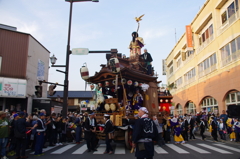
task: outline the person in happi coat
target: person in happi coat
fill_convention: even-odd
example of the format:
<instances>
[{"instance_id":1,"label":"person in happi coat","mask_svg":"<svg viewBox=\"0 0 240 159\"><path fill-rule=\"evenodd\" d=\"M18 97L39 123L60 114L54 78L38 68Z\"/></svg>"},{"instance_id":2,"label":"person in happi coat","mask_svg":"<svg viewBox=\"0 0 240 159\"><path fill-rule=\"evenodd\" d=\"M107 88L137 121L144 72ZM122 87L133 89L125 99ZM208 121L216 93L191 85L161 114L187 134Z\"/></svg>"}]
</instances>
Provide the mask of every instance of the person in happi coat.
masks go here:
<instances>
[{"instance_id":1,"label":"person in happi coat","mask_svg":"<svg viewBox=\"0 0 240 159\"><path fill-rule=\"evenodd\" d=\"M199 123L200 130L200 134L202 138L202 140L205 140L206 136L204 134L206 126L206 124L204 118L202 118L204 117L200 118L200 125Z\"/></svg>"},{"instance_id":2,"label":"person in happi coat","mask_svg":"<svg viewBox=\"0 0 240 159\"><path fill-rule=\"evenodd\" d=\"M174 127L174 138L175 144L179 144L180 143L184 144L185 143L184 139L181 134L181 132L182 130L179 122L177 122L177 123Z\"/></svg>"},{"instance_id":3,"label":"person in happi coat","mask_svg":"<svg viewBox=\"0 0 240 159\"><path fill-rule=\"evenodd\" d=\"M143 107L142 106L139 110L138 114L140 118L136 121L134 130L133 131L133 135L132 139L133 143L132 146L136 148L135 157L138 159L142 159L146 158L148 159L152 159L154 155L154 145L153 141L157 141L158 136L158 132L156 127L153 121L148 116L148 112L147 108Z\"/></svg>"},{"instance_id":4,"label":"person in happi coat","mask_svg":"<svg viewBox=\"0 0 240 159\"><path fill-rule=\"evenodd\" d=\"M96 140L96 134L95 136L96 128L96 120L94 120L94 115L96 114L92 113L90 113L88 118L86 118L84 126L84 133L87 144L88 152L95 151L97 151L95 142Z\"/></svg>"},{"instance_id":5,"label":"person in happi coat","mask_svg":"<svg viewBox=\"0 0 240 159\"><path fill-rule=\"evenodd\" d=\"M113 149L111 145L112 139L113 141L113 134L114 130L113 123L110 119L110 115L106 114L104 114L104 118L106 122L105 123L104 133L106 134L105 143L106 141L106 149L104 153L105 154L113 154Z\"/></svg>"},{"instance_id":6,"label":"person in happi coat","mask_svg":"<svg viewBox=\"0 0 240 159\"><path fill-rule=\"evenodd\" d=\"M226 122L227 129L227 133L229 134L230 141L235 141L236 137L235 133L232 128L232 127L234 123L234 119L232 118L228 118Z\"/></svg>"},{"instance_id":7,"label":"person in happi coat","mask_svg":"<svg viewBox=\"0 0 240 159\"><path fill-rule=\"evenodd\" d=\"M236 119L235 117L233 126L233 130L235 133L236 138L235 142L239 142L240 140L240 124L237 117Z\"/></svg>"},{"instance_id":8,"label":"person in happi coat","mask_svg":"<svg viewBox=\"0 0 240 159\"><path fill-rule=\"evenodd\" d=\"M215 122L213 115L211 118L211 124L210 124L212 129L211 134L211 135L215 141L218 141L217 137L218 139L217 132L217 125L216 120Z\"/></svg>"}]
</instances>

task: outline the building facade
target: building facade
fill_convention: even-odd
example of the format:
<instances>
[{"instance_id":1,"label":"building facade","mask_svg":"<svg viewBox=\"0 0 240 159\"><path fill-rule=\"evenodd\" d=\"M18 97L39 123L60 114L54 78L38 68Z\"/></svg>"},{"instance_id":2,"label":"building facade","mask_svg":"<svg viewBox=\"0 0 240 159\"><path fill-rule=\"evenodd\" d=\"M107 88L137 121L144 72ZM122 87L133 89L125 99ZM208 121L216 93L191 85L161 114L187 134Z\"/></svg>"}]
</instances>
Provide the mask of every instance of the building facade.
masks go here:
<instances>
[{"instance_id":1,"label":"building facade","mask_svg":"<svg viewBox=\"0 0 240 159\"><path fill-rule=\"evenodd\" d=\"M21 111L25 110L29 113L33 112L32 111L32 99L36 98L35 93L35 86L39 85L38 80L48 80L49 55L50 53L47 49L32 36L26 33L18 32L16 28L0 24L0 29L0 110L4 110L8 109L10 111ZM43 85L42 93L42 97L45 98L47 97L47 85Z\"/></svg>"},{"instance_id":2,"label":"building facade","mask_svg":"<svg viewBox=\"0 0 240 159\"><path fill-rule=\"evenodd\" d=\"M93 108L91 108L91 104L93 103L94 105L96 104L92 102L94 101L96 101L93 99L95 95L95 91L68 91L68 112L80 112L82 108L83 110L84 111L91 110L95 110L95 107ZM56 93L52 96L48 95L48 98L55 101L63 102L63 91L56 91ZM87 105L83 108L81 106L81 102L84 102L85 105ZM86 101L88 102L85 102Z\"/></svg>"},{"instance_id":3,"label":"building facade","mask_svg":"<svg viewBox=\"0 0 240 159\"><path fill-rule=\"evenodd\" d=\"M166 65L167 77L171 94L173 95L173 101L175 104L175 114L194 113L201 111L217 113L221 114L222 110L227 110L228 105L236 104L240 104L240 24L239 0L207 0L192 22L186 28L186 33L183 35L165 60Z\"/></svg>"}]
</instances>

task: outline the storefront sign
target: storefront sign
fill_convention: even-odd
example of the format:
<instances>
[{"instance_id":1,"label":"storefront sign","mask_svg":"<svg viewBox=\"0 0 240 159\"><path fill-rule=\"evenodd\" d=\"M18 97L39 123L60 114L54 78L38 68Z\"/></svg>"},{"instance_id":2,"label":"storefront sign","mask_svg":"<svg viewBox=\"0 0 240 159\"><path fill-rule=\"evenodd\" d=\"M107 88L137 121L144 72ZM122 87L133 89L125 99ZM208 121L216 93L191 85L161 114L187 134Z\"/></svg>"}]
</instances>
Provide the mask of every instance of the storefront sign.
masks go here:
<instances>
[{"instance_id":1,"label":"storefront sign","mask_svg":"<svg viewBox=\"0 0 240 159\"><path fill-rule=\"evenodd\" d=\"M26 87L27 81L23 79L4 78L0 77L0 96L3 97L10 97L21 98L25 98L26 96Z\"/></svg>"}]
</instances>

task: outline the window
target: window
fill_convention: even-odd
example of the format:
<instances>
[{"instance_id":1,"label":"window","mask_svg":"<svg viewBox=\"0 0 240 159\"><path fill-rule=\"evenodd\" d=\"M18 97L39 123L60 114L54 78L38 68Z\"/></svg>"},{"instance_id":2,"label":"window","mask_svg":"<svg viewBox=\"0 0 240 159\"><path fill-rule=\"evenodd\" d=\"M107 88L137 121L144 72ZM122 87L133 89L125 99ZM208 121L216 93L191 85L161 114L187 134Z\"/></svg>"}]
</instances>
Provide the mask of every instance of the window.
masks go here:
<instances>
[{"instance_id":1,"label":"window","mask_svg":"<svg viewBox=\"0 0 240 159\"><path fill-rule=\"evenodd\" d=\"M235 91L231 91L233 92L230 92L227 96L225 101L227 105L236 104L240 104L240 92Z\"/></svg>"},{"instance_id":2,"label":"window","mask_svg":"<svg viewBox=\"0 0 240 159\"><path fill-rule=\"evenodd\" d=\"M239 9L239 5L238 0L234 0L227 8L227 10L223 12L221 16L222 22L223 25L228 19L234 15L235 15L235 14L238 10Z\"/></svg>"},{"instance_id":3,"label":"window","mask_svg":"<svg viewBox=\"0 0 240 159\"><path fill-rule=\"evenodd\" d=\"M216 65L217 62L216 53L213 54L206 59L198 65L198 73L201 78L204 74L207 74L215 70L216 70L216 66L213 65ZM210 68L208 71L209 72L202 72L207 69Z\"/></svg>"},{"instance_id":4,"label":"window","mask_svg":"<svg viewBox=\"0 0 240 159\"><path fill-rule=\"evenodd\" d=\"M173 66L171 66L169 70L169 73L172 74L173 72Z\"/></svg>"},{"instance_id":5,"label":"window","mask_svg":"<svg viewBox=\"0 0 240 159\"><path fill-rule=\"evenodd\" d=\"M180 57L177 61L177 68L180 67L182 59Z\"/></svg>"},{"instance_id":6,"label":"window","mask_svg":"<svg viewBox=\"0 0 240 159\"><path fill-rule=\"evenodd\" d=\"M182 83L182 77L181 77L177 79L176 82L176 86L179 87Z\"/></svg>"},{"instance_id":7,"label":"window","mask_svg":"<svg viewBox=\"0 0 240 159\"><path fill-rule=\"evenodd\" d=\"M193 68L193 69L186 73L185 76L185 81L187 81L196 76L195 68Z\"/></svg>"},{"instance_id":8,"label":"window","mask_svg":"<svg viewBox=\"0 0 240 159\"><path fill-rule=\"evenodd\" d=\"M205 100L204 98L201 104L201 109L202 107L203 111L207 112L211 112L218 113L218 104L216 100L214 98L210 97L206 97Z\"/></svg>"},{"instance_id":9,"label":"window","mask_svg":"<svg viewBox=\"0 0 240 159\"><path fill-rule=\"evenodd\" d=\"M210 25L209 30L210 37L212 34L213 36L213 25Z\"/></svg>"},{"instance_id":10,"label":"window","mask_svg":"<svg viewBox=\"0 0 240 159\"><path fill-rule=\"evenodd\" d=\"M211 24L201 35L201 37L199 39L199 43L200 45L204 43L205 41L211 37L212 37L213 33L213 24Z\"/></svg>"},{"instance_id":11,"label":"window","mask_svg":"<svg viewBox=\"0 0 240 159\"><path fill-rule=\"evenodd\" d=\"M183 107L179 104L178 103L177 110L178 115L183 115L182 108Z\"/></svg>"},{"instance_id":12,"label":"window","mask_svg":"<svg viewBox=\"0 0 240 159\"><path fill-rule=\"evenodd\" d=\"M240 51L240 37L239 37L235 39L234 40L227 44L222 48L220 49L221 51L222 65L224 66L231 62L236 60L240 58L239 53L240 55L239 49Z\"/></svg>"},{"instance_id":13,"label":"window","mask_svg":"<svg viewBox=\"0 0 240 159\"><path fill-rule=\"evenodd\" d=\"M194 103L190 102L189 101L187 108L187 113L190 114L196 114L196 108Z\"/></svg>"},{"instance_id":14,"label":"window","mask_svg":"<svg viewBox=\"0 0 240 159\"><path fill-rule=\"evenodd\" d=\"M223 25L227 20L227 12L226 11L221 15L222 23Z\"/></svg>"},{"instance_id":15,"label":"window","mask_svg":"<svg viewBox=\"0 0 240 159\"><path fill-rule=\"evenodd\" d=\"M236 40L236 45L238 50L240 50L240 35Z\"/></svg>"},{"instance_id":16,"label":"window","mask_svg":"<svg viewBox=\"0 0 240 159\"><path fill-rule=\"evenodd\" d=\"M236 52L236 41L234 39L231 43L231 52L234 53Z\"/></svg>"},{"instance_id":17,"label":"window","mask_svg":"<svg viewBox=\"0 0 240 159\"><path fill-rule=\"evenodd\" d=\"M227 8L228 14L228 18L230 18L235 12L235 7L234 2Z\"/></svg>"}]
</instances>

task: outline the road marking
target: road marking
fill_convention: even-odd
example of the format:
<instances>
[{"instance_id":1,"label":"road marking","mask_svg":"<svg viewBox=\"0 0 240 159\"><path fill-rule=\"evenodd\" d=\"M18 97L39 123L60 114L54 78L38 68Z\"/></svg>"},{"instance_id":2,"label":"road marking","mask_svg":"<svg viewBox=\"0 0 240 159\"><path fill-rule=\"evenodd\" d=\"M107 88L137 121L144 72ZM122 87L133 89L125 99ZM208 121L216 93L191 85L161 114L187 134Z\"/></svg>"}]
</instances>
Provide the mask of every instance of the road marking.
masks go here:
<instances>
[{"instance_id":1,"label":"road marking","mask_svg":"<svg viewBox=\"0 0 240 159\"><path fill-rule=\"evenodd\" d=\"M238 152L239 153L240 153L240 149L235 148L227 146L228 145L224 145L220 144L222 145L216 144L214 144L214 145L224 148L234 151Z\"/></svg>"},{"instance_id":2,"label":"road marking","mask_svg":"<svg viewBox=\"0 0 240 159\"><path fill-rule=\"evenodd\" d=\"M204 150L195 146L188 144L184 144L182 145L188 148L198 152L202 154L210 154L210 152Z\"/></svg>"},{"instance_id":3,"label":"road marking","mask_svg":"<svg viewBox=\"0 0 240 159\"><path fill-rule=\"evenodd\" d=\"M226 151L222 149L217 148L209 145L203 144L197 144L203 147L205 147L212 150L216 151L223 154L233 154L230 152Z\"/></svg>"},{"instance_id":4,"label":"road marking","mask_svg":"<svg viewBox=\"0 0 240 159\"><path fill-rule=\"evenodd\" d=\"M70 144L72 145L68 145L61 148L51 153L52 154L61 154L71 148L77 145L75 144Z\"/></svg>"},{"instance_id":5,"label":"road marking","mask_svg":"<svg viewBox=\"0 0 240 159\"><path fill-rule=\"evenodd\" d=\"M125 146L122 144L117 144L116 147L114 154L126 154Z\"/></svg>"},{"instance_id":6,"label":"road marking","mask_svg":"<svg viewBox=\"0 0 240 159\"><path fill-rule=\"evenodd\" d=\"M92 154L104 154L106 148L106 144L100 144L100 146L96 149L99 151L96 151Z\"/></svg>"},{"instance_id":7,"label":"road marking","mask_svg":"<svg viewBox=\"0 0 240 159\"><path fill-rule=\"evenodd\" d=\"M78 149L71 154L82 154L88 149L86 144L85 144Z\"/></svg>"},{"instance_id":8,"label":"road marking","mask_svg":"<svg viewBox=\"0 0 240 159\"><path fill-rule=\"evenodd\" d=\"M53 147L48 147L43 149L42 152L45 152L54 148L58 146L51 146ZM32 152L29 154L34 154L36 152Z\"/></svg>"},{"instance_id":9,"label":"road marking","mask_svg":"<svg viewBox=\"0 0 240 159\"><path fill-rule=\"evenodd\" d=\"M164 148L159 147L156 145L155 144L154 149L157 153L158 154L168 154L168 152L163 149Z\"/></svg>"},{"instance_id":10,"label":"road marking","mask_svg":"<svg viewBox=\"0 0 240 159\"><path fill-rule=\"evenodd\" d=\"M167 144L165 145L177 152L181 154L188 154L190 153L184 150L185 149L180 148L177 146L173 144Z\"/></svg>"}]
</instances>

